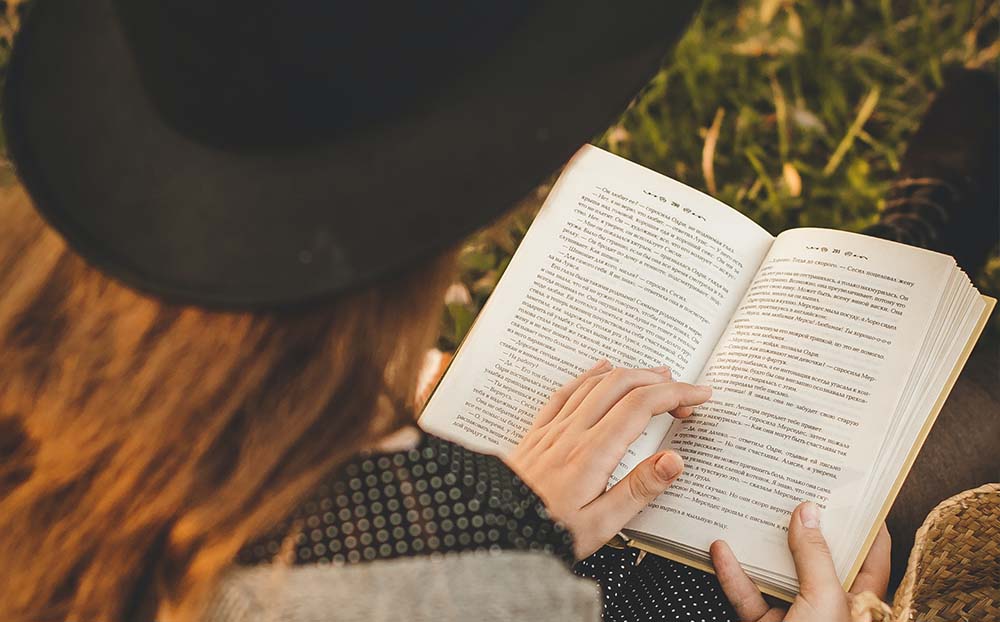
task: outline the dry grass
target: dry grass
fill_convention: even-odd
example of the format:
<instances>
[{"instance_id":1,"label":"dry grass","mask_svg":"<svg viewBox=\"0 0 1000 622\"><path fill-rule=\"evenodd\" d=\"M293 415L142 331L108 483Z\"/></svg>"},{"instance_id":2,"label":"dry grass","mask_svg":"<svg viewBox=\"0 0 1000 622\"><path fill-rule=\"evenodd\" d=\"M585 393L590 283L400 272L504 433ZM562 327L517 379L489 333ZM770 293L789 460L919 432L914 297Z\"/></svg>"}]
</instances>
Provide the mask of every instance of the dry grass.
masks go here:
<instances>
[{"instance_id":1,"label":"dry grass","mask_svg":"<svg viewBox=\"0 0 1000 622\"><path fill-rule=\"evenodd\" d=\"M893 2L889 0L844 0L828 2L781 0L746 0L735 5L713 1L691 27L661 71L620 121L596 139L599 145L714 195L775 233L800 225L859 230L876 221L886 190L898 170L900 157L930 98L951 67L970 66L998 69L998 3L982 0ZM506 264L539 203L531 197L502 224L469 240L462 258L462 282L470 294L468 303L457 297L447 305L440 347L453 348L460 340ZM1000 294L1000 258L994 257L983 274L974 275L984 293ZM994 319L994 329L1000 333L1000 321Z\"/></svg>"}]
</instances>

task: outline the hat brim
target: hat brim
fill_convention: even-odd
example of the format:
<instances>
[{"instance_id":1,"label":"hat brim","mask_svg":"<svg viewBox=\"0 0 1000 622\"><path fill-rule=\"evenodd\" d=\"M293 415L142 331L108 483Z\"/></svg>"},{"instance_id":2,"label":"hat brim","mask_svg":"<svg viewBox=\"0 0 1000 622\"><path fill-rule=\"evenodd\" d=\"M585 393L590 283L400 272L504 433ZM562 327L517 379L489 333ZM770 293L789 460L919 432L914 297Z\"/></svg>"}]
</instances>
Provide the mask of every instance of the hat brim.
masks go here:
<instances>
[{"instance_id":1,"label":"hat brim","mask_svg":"<svg viewBox=\"0 0 1000 622\"><path fill-rule=\"evenodd\" d=\"M142 291L176 302L231 309L258 309L288 307L334 295L399 270L454 243L502 213L620 113L654 71L698 4L694 1L542 2L498 53L430 101L396 119L345 136L331 144L265 152L229 151L193 141L167 126L146 97L110 0L48 0L33 4L16 39L4 93L4 120L11 156L38 209L78 253L101 270Z\"/></svg>"}]
</instances>

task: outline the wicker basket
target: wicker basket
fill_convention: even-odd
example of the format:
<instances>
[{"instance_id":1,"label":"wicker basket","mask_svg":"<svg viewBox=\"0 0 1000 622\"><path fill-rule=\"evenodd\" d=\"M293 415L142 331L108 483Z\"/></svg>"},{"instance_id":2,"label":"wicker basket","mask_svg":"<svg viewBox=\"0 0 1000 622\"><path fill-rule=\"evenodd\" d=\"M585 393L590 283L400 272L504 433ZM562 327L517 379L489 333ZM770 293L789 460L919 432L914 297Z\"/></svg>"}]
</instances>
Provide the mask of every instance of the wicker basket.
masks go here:
<instances>
[{"instance_id":1,"label":"wicker basket","mask_svg":"<svg viewBox=\"0 0 1000 622\"><path fill-rule=\"evenodd\" d=\"M915 543L910 555L905 576L895 597L894 618L895 622L966 621L987 622L1000 620L1000 484L987 484L978 488L966 491L944 501L932 510L915 536Z\"/></svg>"}]
</instances>

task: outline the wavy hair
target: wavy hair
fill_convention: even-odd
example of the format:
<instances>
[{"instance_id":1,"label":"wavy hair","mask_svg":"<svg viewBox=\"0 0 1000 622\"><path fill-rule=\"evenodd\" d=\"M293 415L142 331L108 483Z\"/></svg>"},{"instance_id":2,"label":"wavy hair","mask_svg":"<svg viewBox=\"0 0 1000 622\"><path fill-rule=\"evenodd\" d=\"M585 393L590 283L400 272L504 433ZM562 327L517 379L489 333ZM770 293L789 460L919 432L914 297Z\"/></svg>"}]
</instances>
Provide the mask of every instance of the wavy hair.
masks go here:
<instances>
[{"instance_id":1,"label":"wavy hair","mask_svg":"<svg viewBox=\"0 0 1000 622\"><path fill-rule=\"evenodd\" d=\"M412 395L422 354L435 337L443 293L452 276L454 252L429 260L392 279L307 310L281 313L232 313L166 304L120 285L87 265L39 218L22 190L13 187L0 196L0 517L0 620L121 621L148 607L162 620L196 620L214 585L243 544L273 528L318 482L360 449L413 421Z\"/></svg>"}]
</instances>

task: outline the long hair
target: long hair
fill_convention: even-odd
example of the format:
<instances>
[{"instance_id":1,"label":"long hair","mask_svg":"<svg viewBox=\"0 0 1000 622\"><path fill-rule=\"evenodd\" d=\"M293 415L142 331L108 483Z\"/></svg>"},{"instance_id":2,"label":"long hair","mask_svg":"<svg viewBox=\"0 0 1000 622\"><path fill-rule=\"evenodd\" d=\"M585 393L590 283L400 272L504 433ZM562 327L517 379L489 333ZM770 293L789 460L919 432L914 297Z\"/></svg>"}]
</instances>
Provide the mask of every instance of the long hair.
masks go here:
<instances>
[{"instance_id":1,"label":"long hair","mask_svg":"<svg viewBox=\"0 0 1000 622\"><path fill-rule=\"evenodd\" d=\"M215 584L242 545L275 525L325 476L359 450L414 420L411 398L421 356L436 334L443 293L452 275L453 252L428 261L395 278L307 311L276 313L231 313L165 304L119 285L88 266L35 214L22 190L10 189L0 199L0 503L0 621L54 620L111 622L128 616L138 592L151 596L162 620L194 620Z\"/></svg>"}]
</instances>

